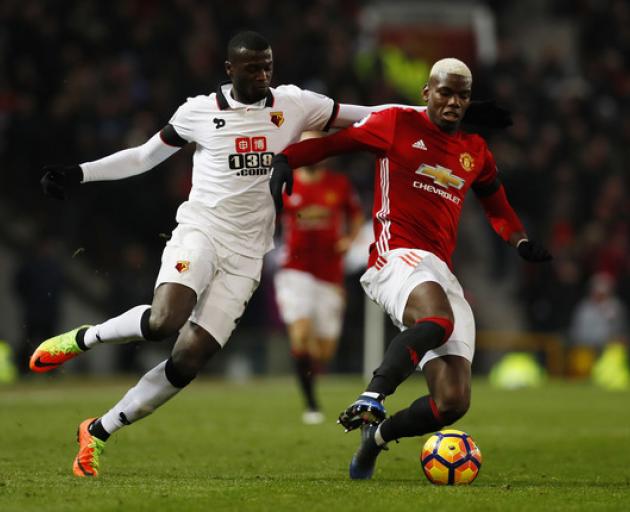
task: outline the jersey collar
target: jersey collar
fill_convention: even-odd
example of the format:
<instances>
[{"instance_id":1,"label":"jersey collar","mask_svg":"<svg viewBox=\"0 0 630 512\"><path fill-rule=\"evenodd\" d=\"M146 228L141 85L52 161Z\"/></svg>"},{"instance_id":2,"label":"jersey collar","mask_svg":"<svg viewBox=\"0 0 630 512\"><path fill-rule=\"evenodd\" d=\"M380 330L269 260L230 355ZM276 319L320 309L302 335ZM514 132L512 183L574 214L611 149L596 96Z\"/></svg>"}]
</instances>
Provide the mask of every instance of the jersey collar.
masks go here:
<instances>
[{"instance_id":1,"label":"jersey collar","mask_svg":"<svg viewBox=\"0 0 630 512\"><path fill-rule=\"evenodd\" d=\"M216 92L216 98L217 104L220 110L244 108L263 108L272 107L274 103L274 97L270 89L269 89L265 99L250 105L241 103L233 99L229 93L231 91L231 81L226 81L219 85ZM228 84L230 87L224 87Z\"/></svg>"}]
</instances>

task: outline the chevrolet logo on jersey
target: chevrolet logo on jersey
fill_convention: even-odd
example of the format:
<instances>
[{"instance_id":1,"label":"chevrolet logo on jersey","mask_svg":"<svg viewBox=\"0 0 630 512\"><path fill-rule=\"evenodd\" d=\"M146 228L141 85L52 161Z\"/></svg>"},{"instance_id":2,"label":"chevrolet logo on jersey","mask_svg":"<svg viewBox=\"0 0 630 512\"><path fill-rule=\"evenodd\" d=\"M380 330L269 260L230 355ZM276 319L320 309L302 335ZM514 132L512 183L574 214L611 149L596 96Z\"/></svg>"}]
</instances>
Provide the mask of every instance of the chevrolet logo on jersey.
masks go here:
<instances>
[{"instance_id":1,"label":"chevrolet logo on jersey","mask_svg":"<svg viewBox=\"0 0 630 512\"><path fill-rule=\"evenodd\" d=\"M447 188L452 187L460 190L465 184L465 180L453 174L453 172L449 169L440 165L432 166L423 163L415 172L418 174L432 178L434 183L442 187Z\"/></svg>"}]
</instances>

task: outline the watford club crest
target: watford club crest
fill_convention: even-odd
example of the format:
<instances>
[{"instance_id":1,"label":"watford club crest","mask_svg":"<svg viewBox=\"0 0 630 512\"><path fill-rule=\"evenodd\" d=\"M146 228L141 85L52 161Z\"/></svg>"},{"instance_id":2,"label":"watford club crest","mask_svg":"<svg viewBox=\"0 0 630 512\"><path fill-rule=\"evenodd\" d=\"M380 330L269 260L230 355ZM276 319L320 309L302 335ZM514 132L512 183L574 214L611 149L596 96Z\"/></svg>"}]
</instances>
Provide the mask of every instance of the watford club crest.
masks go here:
<instances>
[{"instance_id":1,"label":"watford club crest","mask_svg":"<svg viewBox=\"0 0 630 512\"><path fill-rule=\"evenodd\" d=\"M279 128L284 122L284 117L283 112L279 111L275 111L277 112L270 112L270 116L271 122Z\"/></svg>"},{"instance_id":2,"label":"watford club crest","mask_svg":"<svg viewBox=\"0 0 630 512\"><path fill-rule=\"evenodd\" d=\"M175 268L179 273L183 273L189 270L190 266L190 262L188 261L181 260L176 262Z\"/></svg>"}]
</instances>

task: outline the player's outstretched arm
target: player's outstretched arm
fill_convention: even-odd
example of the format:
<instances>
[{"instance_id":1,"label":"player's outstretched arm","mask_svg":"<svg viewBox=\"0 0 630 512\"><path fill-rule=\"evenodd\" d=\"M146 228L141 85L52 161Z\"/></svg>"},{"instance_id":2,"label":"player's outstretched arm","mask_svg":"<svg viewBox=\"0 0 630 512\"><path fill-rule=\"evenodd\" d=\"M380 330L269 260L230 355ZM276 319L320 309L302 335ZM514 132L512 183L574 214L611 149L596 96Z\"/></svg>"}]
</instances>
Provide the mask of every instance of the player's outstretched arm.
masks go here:
<instances>
[{"instance_id":1,"label":"player's outstretched arm","mask_svg":"<svg viewBox=\"0 0 630 512\"><path fill-rule=\"evenodd\" d=\"M332 124L332 128L336 128L339 129L348 127L355 123L360 121L372 113L394 107L399 108L411 108L420 111L426 110L426 106L415 106L399 104L387 104L372 106L367 106L348 104L339 104L339 108L335 119Z\"/></svg>"},{"instance_id":2,"label":"player's outstretched arm","mask_svg":"<svg viewBox=\"0 0 630 512\"><path fill-rule=\"evenodd\" d=\"M363 150L373 150L376 146L357 139L354 128L348 128L327 137L307 139L289 146L281 153L274 156L271 166L270 191L274 201L277 214L283 209L283 192L286 188L287 195L291 195L293 183L293 169L314 164L326 158L344 153Z\"/></svg>"},{"instance_id":3,"label":"player's outstretched arm","mask_svg":"<svg viewBox=\"0 0 630 512\"><path fill-rule=\"evenodd\" d=\"M95 181L119 180L146 172L168 158L180 149L187 142L178 136L171 125L168 125L140 146L123 150L98 160L77 165L62 166L58 165L50 165L43 168L44 173L41 182L45 194L58 199L67 199L72 190L80 184Z\"/></svg>"},{"instance_id":4,"label":"player's outstretched arm","mask_svg":"<svg viewBox=\"0 0 630 512\"><path fill-rule=\"evenodd\" d=\"M466 124L481 128L500 129L505 129L513 124L512 116L510 111L497 105L494 100L475 100L470 103L462 121ZM345 128L362 119L372 113L393 107L404 108L410 108L420 111L426 110L426 106L395 104L388 104L372 106L366 106L347 104L339 104L339 108L336 119L332 124L332 128Z\"/></svg>"},{"instance_id":5,"label":"player's outstretched arm","mask_svg":"<svg viewBox=\"0 0 630 512\"><path fill-rule=\"evenodd\" d=\"M481 203L490 222L495 232L511 245L515 247L522 258L530 262L542 262L551 260L552 256L544 246L536 241L530 240L520 220L509 203L504 188L496 177L491 183L473 185L473 189Z\"/></svg>"}]
</instances>

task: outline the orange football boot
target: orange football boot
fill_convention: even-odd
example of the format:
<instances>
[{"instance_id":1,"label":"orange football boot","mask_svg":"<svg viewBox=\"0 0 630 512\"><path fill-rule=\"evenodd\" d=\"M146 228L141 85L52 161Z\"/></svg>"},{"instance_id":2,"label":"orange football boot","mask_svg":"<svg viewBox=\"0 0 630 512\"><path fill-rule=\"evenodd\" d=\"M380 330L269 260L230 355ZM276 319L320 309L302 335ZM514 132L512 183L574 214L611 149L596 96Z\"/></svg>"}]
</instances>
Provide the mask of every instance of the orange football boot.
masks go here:
<instances>
[{"instance_id":1,"label":"orange football boot","mask_svg":"<svg viewBox=\"0 0 630 512\"><path fill-rule=\"evenodd\" d=\"M79 445L79 451L73 462L73 472L76 477L97 477L99 473L99 458L105 447L105 442L89 433L88 426L97 418L88 418L79 425L77 433L77 438Z\"/></svg>"}]
</instances>

